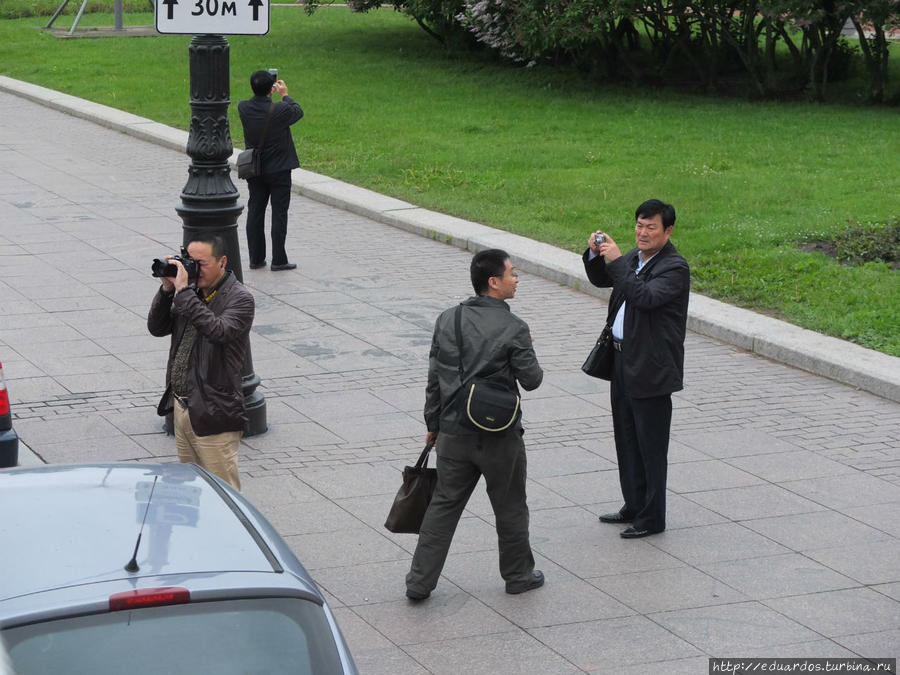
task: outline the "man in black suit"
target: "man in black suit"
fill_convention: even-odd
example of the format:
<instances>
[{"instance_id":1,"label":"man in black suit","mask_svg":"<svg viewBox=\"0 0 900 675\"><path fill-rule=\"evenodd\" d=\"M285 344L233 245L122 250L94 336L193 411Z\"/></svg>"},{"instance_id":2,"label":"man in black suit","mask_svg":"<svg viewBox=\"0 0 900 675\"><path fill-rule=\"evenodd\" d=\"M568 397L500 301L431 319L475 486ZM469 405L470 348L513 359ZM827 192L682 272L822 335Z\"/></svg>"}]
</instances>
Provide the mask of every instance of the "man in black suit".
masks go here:
<instances>
[{"instance_id":1,"label":"man in black suit","mask_svg":"<svg viewBox=\"0 0 900 675\"><path fill-rule=\"evenodd\" d=\"M612 287L607 320L612 329L614 344L614 364L610 392L619 474L624 504L618 512L600 515L601 522L632 525L619 533L623 538L640 538L665 530L665 501L668 445L672 411L671 394L683 388L683 364L690 277L689 265L669 240L676 220L674 206L652 198L640 205L635 212L636 248L623 255L615 241L606 232L592 233L583 260L589 282L598 287Z\"/></svg>"},{"instance_id":2,"label":"man in black suit","mask_svg":"<svg viewBox=\"0 0 900 675\"><path fill-rule=\"evenodd\" d=\"M300 166L290 129L291 125L303 117L302 107L289 96L286 84L269 71L262 70L252 73L250 80L254 98L239 102L238 108L247 147L258 147L268 124L261 157L262 175L248 180L249 195L246 226L250 269L263 268L266 263L265 212L271 197L272 213L271 237L272 241L272 271L295 269L297 264L289 263L285 249L287 226L287 214L291 197L291 170ZM274 91L283 99L275 103L271 98Z\"/></svg>"}]
</instances>

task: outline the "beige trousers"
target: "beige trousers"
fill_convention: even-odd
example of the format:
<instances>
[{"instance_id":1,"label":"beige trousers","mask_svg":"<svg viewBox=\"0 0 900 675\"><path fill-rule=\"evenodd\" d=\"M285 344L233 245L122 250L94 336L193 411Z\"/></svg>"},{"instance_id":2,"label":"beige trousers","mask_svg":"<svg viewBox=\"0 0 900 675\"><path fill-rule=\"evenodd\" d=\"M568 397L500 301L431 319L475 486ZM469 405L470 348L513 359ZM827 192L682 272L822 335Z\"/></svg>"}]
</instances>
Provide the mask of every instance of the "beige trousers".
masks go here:
<instances>
[{"instance_id":1,"label":"beige trousers","mask_svg":"<svg viewBox=\"0 0 900 675\"><path fill-rule=\"evenodd\" d=\"M211 472L238 490L242 489L238 473L238 450L242 435L242 431L232 431L206 436L197 436L192 427L188 411L175 401L173 416L173 425L179 461L183 463L195 463Z\"/></svg>"}]
</instances>

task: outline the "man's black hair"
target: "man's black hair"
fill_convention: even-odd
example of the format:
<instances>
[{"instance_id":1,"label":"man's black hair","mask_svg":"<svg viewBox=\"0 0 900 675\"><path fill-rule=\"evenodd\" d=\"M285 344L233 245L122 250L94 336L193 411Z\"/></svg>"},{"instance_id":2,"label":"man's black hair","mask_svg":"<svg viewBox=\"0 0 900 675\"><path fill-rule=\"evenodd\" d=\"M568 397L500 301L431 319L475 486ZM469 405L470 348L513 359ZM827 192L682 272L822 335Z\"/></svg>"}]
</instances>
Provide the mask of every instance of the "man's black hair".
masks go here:
<instances>
[{"instance_id":1,"label":"man's black hair","mask_svg":"<svg viewBox=\"0 0 900 675\"><path fill-rule=\"evenodd\" d=\"M475 254L470 265L470 275L473 287L477 295L485 295L489 289L489 278L494 277L501 277L505 274L506 262L509 258L509 254L500 249L486 249Z\"/></svg>"},{"instance_id":2,"label":"man's black hair","mask_svg":"<svg viewBox=\"0 0 900 675\"><path fill-rule=\"evenodd\" d=\"M211 247L211 252L216 261L226 254L225 239L220 235L212 233L205 233L201 232L192 236L190 239L189 244L195 242L209 244Z\"/></svg>"},{"instance_id":3,"label":"man's black hair","mask_svg":"<svg viewBox=\"0 0 900 675\"><path fill-rule=\"evenodd\" d=\"M639 218L652 218L657 215L661 216L662 221L664 228L668 228L674 225L676 218L675 208L672 205L657 199L650 199L641 204L636 210L635 215L635 221Z\"/></svg>"},{"instance_id":4,"label":"man's black hair","mask_svg":"<svg viewBox=\"0 0 900 675\"><path fill-rule=\"evenodd\" d=\"M260 96L268 96L277 79L266 70L258 70L253 73L250 78L251 88L255 95Z\"/></svg>"}]
</instances>

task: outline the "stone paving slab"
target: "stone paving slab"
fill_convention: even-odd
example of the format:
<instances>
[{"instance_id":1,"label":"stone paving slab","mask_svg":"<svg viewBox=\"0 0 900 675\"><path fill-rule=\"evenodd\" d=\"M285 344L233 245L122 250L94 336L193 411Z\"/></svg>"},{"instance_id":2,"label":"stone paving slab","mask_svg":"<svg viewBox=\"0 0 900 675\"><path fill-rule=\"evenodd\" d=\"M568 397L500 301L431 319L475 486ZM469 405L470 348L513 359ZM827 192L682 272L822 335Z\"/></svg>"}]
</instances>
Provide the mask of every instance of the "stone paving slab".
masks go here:
<instances>
[{"instance_id":1,"label":"stone paving slab","mask_svg":"<svg viewBox=\"0 0 900 675\"><path fill-rule=\"evenodd\" d=\"M525 271L512 309L530 324L547 382L524 398L532 545L548 584L523 596L506 596L497 568L492 511L480 485L462 518L441 582L429 602L411 606L403 597L403 578L417 538L387 533L381 525L405 464L412 463L423 445L421 413L431 326L438 312L469 295L468 252L451 245L437 229L460 226L459 240L505 242L526 253L527 243L403 205L371 218L297 195L291 206L288 251L301 265L293 272L248 271L244 277L261 310L250 339L271 430L241 443L244 491L285 535L330 599L363 673L706 673L708 656L900 656L900 529L900 404L691 330L686 341L686 389L675 395L667 533L639 541L626 541L596 516L620 506L607 385L578 372L606 309L602 296L583 293L549 271L546 278ZM174 461L174 444L154 414L164 375L167 341L145 335L144 315L157 284L147 275L149 260L177 248L183 233L175 209L189 163L181 148L140 139L0 92L0 355L23 448L21 461ZM429 231L385 224L388 218L419 218ZM299 177L339 193L330 181L301 172ZM94 162L96 146L108 148L108 164ZM548 254L546 267L566 266ZM347 246L365 235L366 247Z\"/></svg>"}]
</instances>

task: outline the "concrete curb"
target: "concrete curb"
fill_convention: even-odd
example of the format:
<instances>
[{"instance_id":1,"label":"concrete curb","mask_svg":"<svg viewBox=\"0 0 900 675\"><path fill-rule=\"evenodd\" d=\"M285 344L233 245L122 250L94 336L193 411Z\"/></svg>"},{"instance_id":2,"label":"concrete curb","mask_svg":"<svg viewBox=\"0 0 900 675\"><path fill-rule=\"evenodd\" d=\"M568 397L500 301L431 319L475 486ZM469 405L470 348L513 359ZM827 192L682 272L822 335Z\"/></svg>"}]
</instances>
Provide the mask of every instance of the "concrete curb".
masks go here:
<instances>
[{"instance_id":1,"label":"concrete curb","mask_svg":"<svg viewBox=\"0 0 900 675\"><path fill-rule=\"evenodd\" d=\"M900 403L900 359L835 338L829 337L693 293L690 300L688 328L692 331L723 341L764 357L850 385ZM520 269L605 299L609 292L586 283L580 255L514 234L418 207L410 203L298 168L292 175L294 189L301 195L431 239L439 240L465 250L474 251L495 247L508 251ZM0 90L168 148L185 152L188 133L100 104L0 75ZM235 149L230 162L232 167L239 151Z\"/></svg>"}]
</instances>

